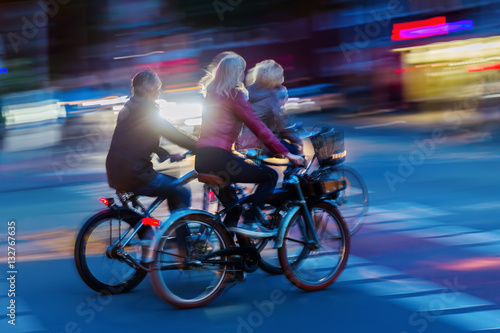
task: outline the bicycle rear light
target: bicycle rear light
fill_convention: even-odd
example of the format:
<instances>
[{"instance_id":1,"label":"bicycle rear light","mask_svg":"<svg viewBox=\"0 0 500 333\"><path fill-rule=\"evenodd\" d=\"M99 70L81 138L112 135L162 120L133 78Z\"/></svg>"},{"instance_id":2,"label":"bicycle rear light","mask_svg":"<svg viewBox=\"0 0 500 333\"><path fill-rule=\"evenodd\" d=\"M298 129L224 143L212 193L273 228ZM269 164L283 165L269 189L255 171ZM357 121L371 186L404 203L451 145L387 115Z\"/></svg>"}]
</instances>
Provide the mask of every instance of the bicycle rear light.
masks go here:
<instances>
[{"instance_id":1,"label":"bicycle rear light","mask_svg":"<svg viewBox=\"0 0 500 333\"><path fill-rule=\"evenodd\" d=\"M146 225L155 226L155 227L159 226L159 221L158 219L150 218L144 218L141 220L142 224Z\"/></svg>"},{"instance_id":2,"label":"bicycle rear light","mask_svg":"<svg viewBox=\"0 0 500 333\"><path fill-rule=\"evenodd\" d=\"M114 203L114 199L112 198L100 198L99 200L104 204L109 207L110 205L111 207Z\"/></svg>"},{"instance_id":3,"label":"bicycle rear light","mask_svg":"<svg viewBox=\"0 0 500 333\"><path fill-rule=\"evenodd\" d=\"M207 195L208 195L208 200L211 202L215 201L215 192L214 194L213 190L210 190Z\"/></svg>"}]
</instances>

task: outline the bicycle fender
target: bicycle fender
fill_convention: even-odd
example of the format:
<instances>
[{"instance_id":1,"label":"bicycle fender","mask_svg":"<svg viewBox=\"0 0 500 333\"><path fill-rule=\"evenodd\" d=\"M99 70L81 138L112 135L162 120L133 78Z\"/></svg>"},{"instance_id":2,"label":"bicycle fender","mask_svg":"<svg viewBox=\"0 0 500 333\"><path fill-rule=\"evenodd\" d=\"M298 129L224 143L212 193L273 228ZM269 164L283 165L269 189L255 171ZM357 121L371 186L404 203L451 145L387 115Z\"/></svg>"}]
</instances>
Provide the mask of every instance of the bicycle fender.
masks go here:
<instances>
[{"instance_id":1,"label":"bicycle fender","mask_svg":"<svg viewBox=\"0 0 500 333\"><path fill-rule=\"evenodd\" d=\"M287 213L283 219L282 220L279 227L275 242L274 249L282 248L285 235L286 229L291 221L292 217L302 208L298 206L293 206Z\"/></svg>"}]
</instances>

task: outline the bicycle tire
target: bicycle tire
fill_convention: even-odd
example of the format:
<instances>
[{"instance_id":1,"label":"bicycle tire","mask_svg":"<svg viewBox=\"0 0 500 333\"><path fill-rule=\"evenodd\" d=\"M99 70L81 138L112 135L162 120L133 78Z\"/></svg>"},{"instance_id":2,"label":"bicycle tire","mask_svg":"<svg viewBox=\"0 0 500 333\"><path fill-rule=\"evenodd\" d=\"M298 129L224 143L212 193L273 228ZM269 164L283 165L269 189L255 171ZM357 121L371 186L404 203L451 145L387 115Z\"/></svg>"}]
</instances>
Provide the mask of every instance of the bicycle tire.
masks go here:
<instances>
[{"instance_id":1,"label":"bicycle tire","mask_svg":"<svg viewBox=\"0 0 500 333\"><path fill-rule=\"evenodd\" d=\"M140 269L133 268L128 264L117 259L112 259L106 256L106 250L109 245L104 239L105 234L99 235L99 231L95 232L100 225L107 222L113 227L113 221L116 221L124 231L129 227L140 223L142 216L130 211L124 210L105 210L96 214L86 221L80 231L76 239L74 254L76 267L81 278L90 288L98 292L103 293L119 294L129 292L141 283L147 275L147 271ZM88 263L94 261L94 255L104 254L105 260L101 260L100 265L95 265ZM143 226L135 237L135 241L139 240L146 230ZM103 274L97 274L93 266L103 268ZM113 238L113 229L110 228L111 239L109 243L115 242L118 238ZM97 249L86 249L89 244L95 245ZM121 280L120 273L129 273ZM108 268L112 277L106 277ZM105 245L100 245L101 237ZM142 246L139 246L137 250L142 251ZM104 252L105 253L96 253L94 252Z\"/></svg>"},{"instance_id":2,"label":"bicycle tire","mask_svg":"<svg viewBox=\"0 0 500 333\"><path fill-rule=\"evenodd\" d=\"M333 284L343 271L347 264L350 248L350 235L343 219L335 205L325 202L320 202L311 204L310 209L313 215L313 221L317 229L324 226L323 230L317 231L321 249L326 249L325 257L333 252L332 260L319 258L319 255L315 255L316 250L308 248L308 244L304 246L304 239L310 239L310 237L305 237L305 228L304 221L301 220L303 214L302 209L298 210L291 218L286 227L283 245L278 251L281 266L287 279L298 288L308 291L316 291L324 289ZM315 209L327 212L332 217L329 231L325 231L328 226L323 223L323 225L315 219ZM294 244L299 244L297 247L298 251L293 250ZM319 268L311 267L316 264ZM300 252L295 256L293 252ZM294 236L295 231L298 235ZM323 271L327 272L326 276ZM308 251L304 251L307 247ZM316 270L318 273L316 278ZM304 271L300 270L302 267Z\"/></svg>"},{"instance_id":3,"label":"bicycle tire","mask_svg":"<svg viewBox=\"0 0 500 333\"><path fill-rule=\"evenodd\" d=\"M169 252L164 252L165 248L170 251L170 257L176 257L180 254L174 254L174 248L179 249L179 242L176 240L177 236L176 230L186 227L189 232L189 238L196 232L194 227L198 222L199 228L203 226L203 233L211 229L210 238L205 242L212 242L212 250L222 250L231 246L232 242L229 233L225 227L219 223L215 226L215 220L205 215L199 214L186 215L171 224L162 235L155 249L154 262L154 266L151 272L151 280L153 288L158 296L168 303L176 307L183 309L188 309L202 307L207 305L216 299L224 289L228 282L228 272L219 266L214 270L212 280L216 281L215 286L209 285L203 290L204 294L197 298L189 299L185 296L177 293L189 294L194 291L195 287L185 285L192 281L197 282L199 278L182 279L174 278L178 284L185 283L179 286L178 290L173 290L176 285L166 281L166 276L161 272L166 271L161 269ZM175 272L177 267L180 273L196 271L196 268L187 266L184 262L180 263L173 263L173 269L168 271ZM186 253L191 252L191 259L194 259L195 253L195 248L191 243L192 247L190 251L186 249ZM210 268L203 268L206 266L200 262L200 272L204 270L210 271ZM220 245L216 248L214 236L220 241ZM208 249L209 245L204 245L204 249ZM226 260L226 257L222 257L221 260Z\"/></svg>"},{"instance_id":4,"label":"bicycle tire","mask_svg":"<svg viewBox=\"0 0 500 333\"><path fill-rule=\"evenodd\" d=\"M321 172L318 180L338 179L346 181L347 185L346 189L339 194L335 201L349 229L350 235L352 236L360 230L362 226L368 210L369 202L367 186L359 173L352 168L341 164L340 166L327 169L325 172Z\"/></svg>"}]
</instances>

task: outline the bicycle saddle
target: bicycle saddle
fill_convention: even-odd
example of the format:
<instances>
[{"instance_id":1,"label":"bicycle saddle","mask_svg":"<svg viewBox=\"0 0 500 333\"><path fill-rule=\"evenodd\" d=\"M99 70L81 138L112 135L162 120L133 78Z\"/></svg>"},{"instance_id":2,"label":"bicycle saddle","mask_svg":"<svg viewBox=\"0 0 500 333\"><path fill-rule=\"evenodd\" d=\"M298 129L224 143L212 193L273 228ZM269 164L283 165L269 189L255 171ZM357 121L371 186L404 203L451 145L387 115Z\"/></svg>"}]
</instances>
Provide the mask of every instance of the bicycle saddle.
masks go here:
<instances>
[{"instance_id":1,"label":"bicycle saddle","mask_svg":"<svg viewBox=\"0 0 500 333\"><path fill-rule=\"evenodd\" d=\"M198 176L199 183L200 182L215 185L220 186L224 186L226 183L224 179L216 175L210 174L199 173Z\"/></svg>"}]
</instances>

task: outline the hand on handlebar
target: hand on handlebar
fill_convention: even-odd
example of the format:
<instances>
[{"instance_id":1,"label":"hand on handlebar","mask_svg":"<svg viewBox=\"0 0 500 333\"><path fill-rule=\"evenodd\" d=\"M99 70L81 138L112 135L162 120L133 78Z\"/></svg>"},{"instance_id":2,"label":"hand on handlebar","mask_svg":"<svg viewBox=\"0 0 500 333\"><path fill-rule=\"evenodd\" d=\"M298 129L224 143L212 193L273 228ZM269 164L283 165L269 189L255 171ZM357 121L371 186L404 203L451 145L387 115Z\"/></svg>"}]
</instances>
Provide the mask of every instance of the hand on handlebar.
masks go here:
<instances>
[{"instance_id":1,"label":"hand on handlebar","mask_svg":"<svg viewBox=\"0 0 500 333\"><path fill-rule=\"evenodd\" d=\"M298 155L293 155L295 154L288 153L286 156L290 161L293 165L298 166L304 166L305 162L303 157Z\"/></svg>"}]
</instances>

